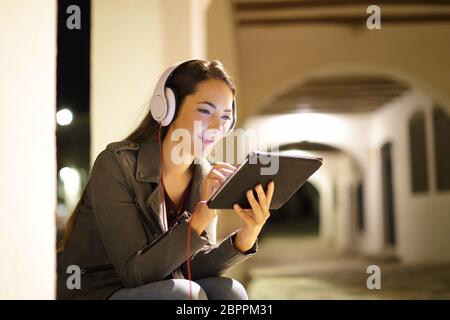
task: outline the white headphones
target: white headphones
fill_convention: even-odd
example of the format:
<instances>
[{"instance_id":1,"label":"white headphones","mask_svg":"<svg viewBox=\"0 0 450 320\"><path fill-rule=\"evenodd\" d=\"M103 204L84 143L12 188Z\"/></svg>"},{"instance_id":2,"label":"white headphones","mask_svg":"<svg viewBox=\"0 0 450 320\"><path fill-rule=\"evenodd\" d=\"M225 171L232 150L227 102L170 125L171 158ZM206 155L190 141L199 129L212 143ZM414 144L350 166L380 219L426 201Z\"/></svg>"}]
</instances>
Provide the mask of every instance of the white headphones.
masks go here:
<instances>
[{"instance_id":1,"label":"white headphones","mask_svg":"<svg viewBox=\"0 0 450 320\"><path fill-rule=\"evenodd\" d=\"M193 60L186 60L177 63L170 67L162 74L157 83L152 97L150 101L150 109L152 117L163 126L169 125L172 121L174 117L176 109L176 96L174 92L171 88L166 87L166 81L175 70L178 66L188 61L195 61ZM232 132L236 123L236 105L235 98L233 98L233 107L232 105L233 120L232 124L230 128L226 134L226 136Z\"/></svg>"}]
</instances>

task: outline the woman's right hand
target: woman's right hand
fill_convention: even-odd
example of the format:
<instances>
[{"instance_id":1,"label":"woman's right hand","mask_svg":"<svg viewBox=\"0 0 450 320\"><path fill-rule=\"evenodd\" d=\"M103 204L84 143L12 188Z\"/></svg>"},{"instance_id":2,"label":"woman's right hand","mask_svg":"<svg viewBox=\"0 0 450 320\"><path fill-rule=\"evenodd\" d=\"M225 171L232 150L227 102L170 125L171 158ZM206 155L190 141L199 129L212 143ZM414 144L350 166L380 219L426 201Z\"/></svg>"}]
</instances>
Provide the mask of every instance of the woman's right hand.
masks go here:
<instances>
[{"instance_id":1,"label":"woman's right hand","mask_svg":"<svg viewBox=\"0 0 450 320\"><path fill-rule=\"evenodd\" d=\"M223 184L227 177L235 171L236 167L230 164L222 162L216 162L213 167L210 171L203 179L201 185L201 189L200 200L209 200L219 187ZM198 235L201 235L204 230L209 224L217 215L217 210L213 209L209 209L205 203L196 208L193 213L191 220L190 220L192 228L195 230Z\"/></svg>"},{"instance_id":2,"label":"woman's right hand","mask_svg":"<svg viewBox=\"0 0 450 320\"><path fill-rule=\"evenodd\" d=\"M227 178L230 175L236 170L236 167L230 164L223 162L215 162L212 168L208 174L203 178L201 185L201 191L200 200L209 200L216 191L217 191Z\"/></svg>"}]
</instances>

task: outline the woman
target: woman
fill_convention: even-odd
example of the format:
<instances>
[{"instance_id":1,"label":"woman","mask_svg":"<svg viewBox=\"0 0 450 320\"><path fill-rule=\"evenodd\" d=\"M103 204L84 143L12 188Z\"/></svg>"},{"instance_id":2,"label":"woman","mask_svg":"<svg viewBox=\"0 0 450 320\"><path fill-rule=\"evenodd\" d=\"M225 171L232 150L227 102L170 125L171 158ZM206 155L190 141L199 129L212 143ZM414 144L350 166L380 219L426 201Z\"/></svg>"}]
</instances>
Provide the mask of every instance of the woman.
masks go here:
<instances>
[{"instance_id":1,"label":"woman","mask_svg":"<svg viewBox=\"0 0 450 320\"><path fill-rule=\"evenodd\" d=\"M90 177L82 196L67 226L64 238L58 249L58 299L248 299L245 289L238 281L220 276L223 271L255 254L257 250L257 237L269 215L269 208L275 186L271 182L265 192L260 185L246 194L253 209L233 208L243 221L242 227L231 234L220 243L216 243L217 210L209 209L205 203L236 167L219 161L212 166L204 157L208 154L216 143L233 129L236 113L234 99L235 87L219 61L190 60L178 65L168 73L166 79L159 81L150 104L160 103L155 98L159 85L164 90L173 92L174 114L167 127L155 120L155 111L153 106L136 130L123 141L109 144L95 160ZM173 152L178 146L172 135L180 132L188 133L182 140L185 161L175 161ZM81 277L77 283L76 267L81 270ZM199 151L195 146L198 142L202 146Z\"/></svg>"}]
</instances>

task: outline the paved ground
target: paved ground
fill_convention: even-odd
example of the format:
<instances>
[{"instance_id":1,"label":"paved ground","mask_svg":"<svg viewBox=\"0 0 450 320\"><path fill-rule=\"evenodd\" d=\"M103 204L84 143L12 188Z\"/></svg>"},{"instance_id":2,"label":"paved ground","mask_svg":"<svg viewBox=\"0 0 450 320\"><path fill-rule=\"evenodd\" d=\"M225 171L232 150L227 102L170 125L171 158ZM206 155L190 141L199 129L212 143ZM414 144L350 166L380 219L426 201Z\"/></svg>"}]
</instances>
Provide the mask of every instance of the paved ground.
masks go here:
<instances>
[{"instance_id":1,"label":"paved ground","mask_svg":"<svg viewBox=\"0 0 450 320\"><path fill-rule=\"evenodd\" d=\"M283 233L277 236L267 233L260 241L260 253L248 260L249 276L247 287L250 299L450 299L450 265L403 265L398 262L378 259L370 259L337 253L320 245L316 237L312 236L301 236ZM381 290L368 290L366 283L369 276L366 272L367 266L373 264L379 265L381 269Z\"/></svg>"}]
</instances>

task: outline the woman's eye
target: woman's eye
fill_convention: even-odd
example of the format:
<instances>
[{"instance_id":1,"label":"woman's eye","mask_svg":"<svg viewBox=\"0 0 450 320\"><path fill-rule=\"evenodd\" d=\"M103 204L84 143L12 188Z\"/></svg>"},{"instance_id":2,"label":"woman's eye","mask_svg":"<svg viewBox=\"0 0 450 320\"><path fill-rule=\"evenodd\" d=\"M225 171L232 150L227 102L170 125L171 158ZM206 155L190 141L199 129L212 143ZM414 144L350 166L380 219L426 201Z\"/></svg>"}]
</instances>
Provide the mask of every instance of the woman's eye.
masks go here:
<instances>
[{"instance_id":1,"label":"woman's eye","mask_svg":"<svg viewBox=\"0 0 450 320\"><path fill-rule=\"evenodd\" d=\"M209 110L201 108L199 108L198 111L199 111L206 114L210 114Z\"/></svg>"},{"instance_id":2,"label":"woman's eye","mask_svg":"<svg viewBox=\"0 0 450 320\"><path fill-rule=\"evenodd\" d=\"M222 118L226 120L230 120L232 119L228 116L223 116Z\"/></svg>"}]
</instances>

